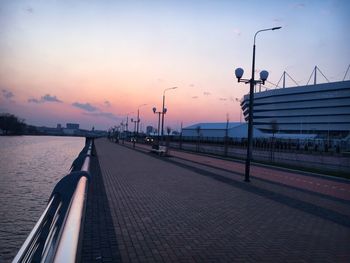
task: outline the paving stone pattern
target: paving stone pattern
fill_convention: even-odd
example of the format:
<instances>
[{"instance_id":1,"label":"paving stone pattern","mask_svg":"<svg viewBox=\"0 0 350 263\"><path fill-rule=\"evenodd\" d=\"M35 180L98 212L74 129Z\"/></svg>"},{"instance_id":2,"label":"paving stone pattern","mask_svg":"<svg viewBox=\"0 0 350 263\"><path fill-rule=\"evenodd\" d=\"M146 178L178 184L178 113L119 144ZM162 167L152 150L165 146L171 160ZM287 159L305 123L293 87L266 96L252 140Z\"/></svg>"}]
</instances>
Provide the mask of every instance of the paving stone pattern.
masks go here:
<instances>
[{"instance_id":1,"label":"paving stone pattern","mask_svg":"<svg viewBox=\"0 0 350 263\"><path fill-rule=\"evenodd\" d=\"M276 182L301 189L307 190L346 200L350 202L350 180L341 178L323 176L312 173L292 170L283 168L279 168L267 165L255 164L251 164L251 177L254 178ZM193 162L206 164L210 166L221 168L226 170L233 171L238 174L244 174L245 168L245 162L241 161L234 161L224 158L210 156L210 155L192 153L171 149L169 154L173 157L189 160ZM143 144L137 144L136 149L148 152L150 151L150 146ZM124 144L126 145L130 147L130 144Z\"/></svg>"},{"instance_id":2,"label":"paving stone pattern","mask_svg":"<svg viewBox=\"0 0 350 263\"><path fill-rule=\"evenodd\" d=\"M100 186L94 183L92 197L98 205L87 206L86 230L93 240L85 237L85 262L145 262L350 262L350 238L349 217L342 218L346 222L334 220L313 211L314 207L308 205L299 210L299 203L289 196L284 196L282 191L277 191L274 198L274 189L259 188L256 184L247 184L243 187L236 183L228 183L227 179L219 180L214 176L204 176L202 170L190 169L186 166L164 160L147 153L142 153L110 142L104 139L100 139L95 142L101 170ZM105 255L99 251L99 247L105 248ZM207 173L214 174L219 171L211 170ZM279 203L279 197L285 201ZM279 185L272 186L277 189Z\"/></svg>"},{"instance_id":3,"label":"paving stone pattern","mask_svg":"<svg viewBox=\"0 0 350 263\"><path fill-rule=\"evenodd\" d=\"M91 177L88 192L88 196L86 208L86 215L84 225L84 229L81 262L121 262L112 219L108 201L100 169L99 163L96 157L92 157L91 168L92 166Z\"/></svg>"}]
</instances>

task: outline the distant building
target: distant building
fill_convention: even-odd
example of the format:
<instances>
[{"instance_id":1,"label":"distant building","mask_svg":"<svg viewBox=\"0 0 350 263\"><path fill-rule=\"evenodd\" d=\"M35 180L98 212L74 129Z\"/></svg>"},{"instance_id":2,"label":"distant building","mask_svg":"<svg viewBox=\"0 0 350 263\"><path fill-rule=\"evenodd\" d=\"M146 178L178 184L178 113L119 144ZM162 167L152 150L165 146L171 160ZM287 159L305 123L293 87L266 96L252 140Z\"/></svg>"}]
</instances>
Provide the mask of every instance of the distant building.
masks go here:
<instances>
[{"instance_id":1,"label":"distant building","mask_svg":"<svg viewBox=\"0 0 350 263\"><path fill-rule=\"evenodd\" d=\"M42 126L40 127L36 127L36 129L39 133L49 135L62 135L62 129L48 127Z\"/></svg>"},{"instance_id":2,"label":"distant building","mask_svg":"<svg viewBox=\"0 0 350 263\"><path fill-rule=\"evenodd\" d=\"M78 135L80 134L79 125L80 124L72 123L67 123L66 126L67 127L63 129L63 133L66 135L71 135L69 136Z\"/></svg>"},{"instance_id":3,"label":"distant building","mask_svg":"<svg viewBox=\"0 0 350 263\"><path fill-rule=\"evenodd\" d=\"M61 124L57 124L57 129L62 129L62 128Z\"/></svg>"},{"instance_id":4,"label":"distant building","mask_svg":"<svg viewBox=\"0 0 350 263\"><path fill-rule=\"evenodd\" d=\"M79 124L73 123L67 123L66 126L67 129L78 130L79 128Z\"/></svg>"},{"instance_id":5,"label":"distant building","mask_svg":"<svg viewBox=\"0 0 350 263\"><path fill-rule=\"evenodd\" d=\"M146 129L146 134L149 135L153 133L154 133L154 128L151 126L147 126Z\"/></svg>"}]
</instances>

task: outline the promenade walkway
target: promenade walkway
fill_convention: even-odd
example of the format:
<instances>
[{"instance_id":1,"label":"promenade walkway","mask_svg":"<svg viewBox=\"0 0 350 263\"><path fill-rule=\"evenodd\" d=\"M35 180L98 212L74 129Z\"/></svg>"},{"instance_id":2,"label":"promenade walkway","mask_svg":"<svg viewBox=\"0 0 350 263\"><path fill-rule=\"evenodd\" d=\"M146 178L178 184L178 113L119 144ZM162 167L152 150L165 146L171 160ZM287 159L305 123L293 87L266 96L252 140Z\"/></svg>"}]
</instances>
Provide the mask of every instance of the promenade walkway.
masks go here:
<instances>
[{"instance_id":1,"label":"promenade walkway","mask_svg":"<svg viewBox=\"0 0 350 263\"><path fill-rule=\"evenodd\" d=\"M313 192L327 195L338 198L344 199L350 201L350 180L342 179L343 178L330 177L319 175L308 172L303 172L289 169L279 168L267 165L256 164L252 163L251 166L251 176L253 179L264 180L290 186L295 187L301 190L309 190ZM170 152L171 157L174 157L209 166L222 169L233 172L239 175L243 175L245 170L245 161L232 161L232 159L216 157L208 155L188 152L171 149ZM136 149L146 152L151 151L151 146L146 144L137 144ZM132 147L132 143L126 143L127 146Z\"/></svg>"},{"instance_id":2,"label":"promenade walkway","mask_svg":"<svg viewBox=\"0 0 350 263\"><path fill-rule=\"evenodd\" d=\"M132 149L128 147L112 143L105 139L100 139L95 142L98 160L94 158L92 183L89 191L84 233L82 261L87 262L318 262L350 262L350 202L346 191L339 196L269 180L267 178L254 180L249 184L242 181L243 176L240 171L226 169L220 165L215 167L215 158L203 162L182 156L161 158L148 152L147 148ZM266 168L266 173L279 174L283 171ZM347 190L347 182L328 180L339 184Z\"/></svg>"}]
</instances>

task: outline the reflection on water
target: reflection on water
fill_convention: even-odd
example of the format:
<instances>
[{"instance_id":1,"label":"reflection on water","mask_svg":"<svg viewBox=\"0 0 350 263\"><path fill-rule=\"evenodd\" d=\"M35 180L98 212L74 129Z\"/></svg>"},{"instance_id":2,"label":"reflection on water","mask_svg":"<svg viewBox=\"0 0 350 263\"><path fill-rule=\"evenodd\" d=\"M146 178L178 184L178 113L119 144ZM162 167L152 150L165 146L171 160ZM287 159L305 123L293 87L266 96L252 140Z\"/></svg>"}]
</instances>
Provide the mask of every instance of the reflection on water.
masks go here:
<instances>
[{"instance_id":1,"label":"reflection on water","mask_svg":"<svg viewBox=\"0 0 350 263\"><path fill-rule=\"evenodd\" d=\"M62 177L68 173L72 163L84 146L85 138L71 137L37 136L24 136L0 137L0 262L10 262L13 258L38 219L45 208L49 197L55 185Z\"/></svg>"}]
</instances>

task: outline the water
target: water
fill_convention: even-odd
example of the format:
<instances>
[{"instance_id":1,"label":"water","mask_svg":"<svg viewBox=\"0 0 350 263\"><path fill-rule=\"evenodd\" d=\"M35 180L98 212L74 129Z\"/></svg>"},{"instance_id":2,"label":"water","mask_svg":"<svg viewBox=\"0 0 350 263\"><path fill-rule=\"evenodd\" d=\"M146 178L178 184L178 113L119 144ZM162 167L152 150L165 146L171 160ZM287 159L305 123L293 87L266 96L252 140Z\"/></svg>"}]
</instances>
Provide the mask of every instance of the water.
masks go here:
<instances>
[{"instance_id":1,"label":"water","mask_svg":"<svg viewBox=\"0 0 350 263\"><path fill-rule=\"evenodd\" d=\"M0 262L10 262L14 257L45 208L49 197L55 185L62 177L68 173L72 163L84 146L85 138L71 137L37 136L24 136L0 137Z\"/></svg>"}]
</instances>

